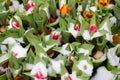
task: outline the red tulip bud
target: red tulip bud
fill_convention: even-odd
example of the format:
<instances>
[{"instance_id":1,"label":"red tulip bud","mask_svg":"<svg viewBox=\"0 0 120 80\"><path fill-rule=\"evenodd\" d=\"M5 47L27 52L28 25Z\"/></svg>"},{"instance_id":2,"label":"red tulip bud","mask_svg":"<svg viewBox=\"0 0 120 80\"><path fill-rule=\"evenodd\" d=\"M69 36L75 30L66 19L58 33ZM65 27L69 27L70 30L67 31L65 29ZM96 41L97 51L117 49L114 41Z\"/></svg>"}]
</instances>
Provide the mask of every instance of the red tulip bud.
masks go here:
<instances>
[{"instance_id":1,"label":"red tulip bud","mask_svg":"<svg viewBox=\"0 0 120 80\"><path fill-rule=\"evenodd\" d=\"M92 32L96 32L98 30L96 24L94 24L90 26L89 32L91 33Z\"/></svg>"},{"instance_id":2,"label":"red tulip bud","mask_svg":"<svg viewBox=\"0 0 120 80\"><path fill-rule=\"evenodd\" d=\"M74 29L77 31L80 31L80 27L77 23Z\"/></svg>"},{"instance_id":3,"label":"red tulip bud","mask_svg":"<svg viewBox=\"0 0 120 80\"><path fill-rule=\"evenodd\" d=\"M27 9L31 11L31 13L34 9L34 3L30 0L29 0L27 5Z\"/></svg>"},{"instance_id":4,"label":"red tulip bud","mask_svg":"<svg viewBox=\"0 0 120 80\"><path fill-rule=\"evenodd\" d=\"M20 27L19 23L14 21L13 23L12 21L12 28L16 28L19 29Z\"/></svg>"},{"instance_id":5,"label":"red tulip bud","mask_svg":"<svg viewBox=\"0 0 120 80\"><path fill-rule=\"evenodd\" d=\"M59 32L54 32L53 35L53 39L56 40L59 38Z\"/></svg>"},{"instance_id":6,"label":"red tulip bud","mask_svg":"<svg viewBox=\"0 0 120 80\"><path fill-rule=\"evenodd\" d=\"M74 57L72 55L69 59L70 62L74 62Z\"/></svg>"},{"instance_id":7,"label":"red tulip bud","mask_svg":"<svg viewBox=\"0 0 120 80\"><path fill-rule=\"evenodd\" d=\"M18 53L14 53L13 56L16 57L18 56Z\"/></svg>"},{"instance_id":8,"label":"red tulip bud","mask_svg":"<svg viewBox=\"0 0 120 80\"><path fill-rule=\"evenodd\" d=\"M41 71L39 70L38 70L35 75L36 78L42 80L44 80L44 77Z\"/></svg>"},{"instance_id":9,"label":"red tulip bud","mask_svg":"<svg viewBox=\"0 0 120 80\"><path fill-rule=\"evenodd\" d=\"M70 75L67 75L65 78L65 80L67 79L68 80L73 80Z\"/></svg>"}]
</instances>

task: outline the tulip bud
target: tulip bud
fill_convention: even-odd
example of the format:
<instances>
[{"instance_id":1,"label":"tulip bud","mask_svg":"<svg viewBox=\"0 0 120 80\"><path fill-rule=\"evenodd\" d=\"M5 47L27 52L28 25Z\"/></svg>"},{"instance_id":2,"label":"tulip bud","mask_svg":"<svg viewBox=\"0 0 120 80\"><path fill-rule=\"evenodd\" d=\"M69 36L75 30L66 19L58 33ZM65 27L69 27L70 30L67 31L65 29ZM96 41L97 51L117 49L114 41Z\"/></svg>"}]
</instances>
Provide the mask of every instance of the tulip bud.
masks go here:
<instances>
[{"instance_id":1,"label":"tulip bud","mask_svg":"<svg viewBox=\"0 0 120 80\"><path fill-rule=\"evenodd\" d=\"M56 40L59 38L59 32L54 32L53 35L53 39Z\"/></svg>"},{"instance_id":2,"label":"tulip bud","mask_svg":"<svg viewBox=\"0 0 120 80\"><path fill-rule=\"evenodd\" d=\"M83 13L83 16L88 19L89 19L93 17L93 13L94 12L90 11L85 10Z\"/></svg>"},{"instance_id":3,"label":"tulip bud","mask_svg":"<svg viewBox=\"0 0 120 80\"><path fill-rule=\"evenodd\" d=\"M98 30L96 24L94 24L90 26L89 32L91 33L92 32L96 32Z\"/></svg>"},{"instance_id":4,"label":"tulip bud","mask_svg":"<svg viewBox=\"0 0 120 80\"><path fill-rule=\"evenodd\" d=\"M34 3L30 0L29 0L27 6L28 11L32 12L34 9Z\"/></svg>"},{"instance_id":5,"label":"tulip bud","mask_svg":"<svg viewBox=\"0 0 120 80\"><path fill-rule=\"evenodd\" d=\"M18 53L14 53L13 56L16 57L18 56Z\"/></svg>"},{"instance_id":6,"label":"tulip bud","mask_svg":"<svg viewBox=\"0 0 120 80\"><path fill-rule=\"evenodd\" d=\"M66 75L68 76L65 76L65 80L73 80L70 75Z\"/></svg>"},{"instance_id":7,"label":"tulip bud","mask_svg":"<svg viewBox=\"0 0 120 80\"><path fill-rule=\"evenodd\" d=\"M97 0L99 6L103 7L107 7L109 5L110 1L111 0Z\"/></svg>"},{"instance_id":8,"label":"tulip bud","mask_svg":"<svg viewBox=\"0 0 120 80\"><path fill-rule=\"evenodd\" d=\"M74 62L74 57L72 55L69 59L70 62Z\"/></svg>"},{"instance_id":9,"label":"tulip bud","mask_svg":"<svg viewBox=\"0 0 120 80\"><path fill-rule=\"evenodd\" d=\"M64 4L60 9L60 14L66 14L70 12L69 6L66 4Z\"/></svg>"},{"instance_id":10,"label":"tulip bud","mask_svg":"<svg viewBox=\"0 0 120 80\"><path fill-rule=\"evenodd\" d=\"M14 28L19 29L20 27L19 23L14 21L12 23L12 28Z\"/></svg>"},{"instance_id":11,"label":"tulip bud","mask_svg":"<svg viewBox=\"0 0 120 80\"><path fill-rule=\"evenodd\" d=\"M77 31L80 31L80 27L77 23L74 29Z\"/></svg>"},{"instance_id":12,"label":"tulip bud","mask_svg":"<svg viewBox=\"0 0 120 80\"><path fill-rule=\"evenodd\" d=\"M44 78L42 72L39 70L38 70L35 75L36 78L39 79L44 80Z\"/></svg>"}]
</instances>

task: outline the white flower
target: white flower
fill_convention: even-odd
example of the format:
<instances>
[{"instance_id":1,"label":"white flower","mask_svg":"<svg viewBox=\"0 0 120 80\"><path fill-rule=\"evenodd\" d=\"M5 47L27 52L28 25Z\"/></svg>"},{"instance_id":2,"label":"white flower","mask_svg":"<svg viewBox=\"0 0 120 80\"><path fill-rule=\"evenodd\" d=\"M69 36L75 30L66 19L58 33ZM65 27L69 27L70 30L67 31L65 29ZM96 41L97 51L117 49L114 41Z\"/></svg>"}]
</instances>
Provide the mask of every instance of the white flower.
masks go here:
<instances>
[{"instance_id":1,"label":"white flower","mask_svg":"<svg viewBox=\"0 0 120 80\"><path fill-rule=\"evenodd\" d=\"M109 30L107 20L99 30L105 30L109 32L111 31Z\"/></svg>"},{"instance_id":2,"label":"white flower","mask_svg":"<svg viewBox=\"0 0 120 80\"><path fill-rule=\"evenodd\" d=\"M89 54L89 50L86 50L82 48L80 48L78 52L80 53L84 53L84 55L85 55Z\"/></svg>"},{"instance_id":3,"label":"white flower","mask_svg":"<svg viewBox=\"0 0 120 80\"><path fill-rule=\"evenodd\" d=\"M77 65L78 69L79 69L90 76L92 75L93 70L93 66L86 61L88 60L83 60L79 61L79 63Z\"/></svg>"},{"instance_id":4,"label":"white flower","mask_svg":"<svg viewBox=\"0 0 120 80\"><path fill-rule=\"evenodd\" d=\"M47 80L45 79L47 76L47 70L45 65L41 62L40 62L35 65L34 66L32 70L31 69L31 74L35 76L34 79L37 80Z\"/></svg>"},{"instance_id":5,"label":"white flower","mask_svg":"<svg viewBox=\"0 0 120 80\"><path fill-rule=\"evenodd\" d=\"M118 66L120 59L120 58L116 56L116 51L117 49L120 45L115 46L117 47L111 48L109 49L107 55L108 58L111 65L114 66Z\"/></svg>"},{"instance_id":6,"label":"white flower","mask_svg":"<svg viewBox=\"0 0 120 80\"><path fill-rule=\"evenodd\" d=\"M58 61L52 60L51 62L52 64L52 68L57 72L55 73L60 73L61 71L61 63Z\"/></svg>"},{"instance_id":7,"label":"white flower","mask_svg":"<svg viewBox=\"0 0 120 80\"><path fill-rule=\"evenodd\" d=\"M109 8L109 9L114 7L114 4L110 4L106 7L108 8Z\"/></svg>"},{"instance_id":8,"label":"white flower","mask_svg":"<svg viewBox=\"0 0 120 80\"><path fill-rule=\"evenodd\" d=\"M99 37L105 34L99 31L104 30L108 32L109 33L111 33L110 29L109 31L107 20L100 29L99 29L95 32L94 33L92 36L88 30L84 30L83 34L82 35L85 40L91 40L97 37Z\"/></svg>"},{"instance_id":9,"label":"white flower","mask_svg":"<svg viewBox=\"0 0 120 80\"><path fill-rule=\"evenodd\" d=\"M110 25L113 26L116 22L117 21L115 16L114 16L112 17L111 17L109 21L110 21Z\"/></svg>"},{"instance_id":10,"label":"white flower","mask_svg":"<svg viewBox=\"0 0 120 80\"><path fill-rule=\"evenodd\" d=\"M14 38L10 37L6 38L2 43L3 44L16 44L17 43Z\"/></svg>"},{"instance_id":11,"label":"white flower","mask_svg":"<svg viewBox=\"0 0 120 80\"><path fill-rule=\"evenodd\" d=\"M90 6L90 10L94 12L98 11L97 10L97 7L96 6L92 6L91 8Z\"/></svg>"},{"instance_id":12,"label":"white flower","mask_svg":"<svg viewBox=\"0 0 120 80\"><path fill-rule=\"evenodd\" d=\"M12 51L14 56L17 58L26 57L27 52L28 48L23 48L20 44L16 44L12 47L11 51Z\"/></svg>"},{"instance_id":13,"label":"white flower","mask_svg":"<svg viewBox=\"0 0 120 80\"><path fill-rule=\"evenodd\" d=\"M61 76L61 80L67 80L65 79L70 80L83 80L79 78L77 78L76 72L74 72L76 71L72 72L72 74L65 73L65 74Z\"/></svg>"},{"instance_id":14,"label":"white flower","mask_svg":"<svg viewBox=\"0 0 120 80\"><path fill-rule=\"evenodd\" d=\"M112 39L113 35L109 33L107 33L106 36L106 40L111 41L109 42L113 42L113 37Z\"/></svg>"},{"instance_id":15,"label":"white flower","mask_svg":"<svg viewBox=\"0 0 120 80\"><path fill-rule=\"evenodd\" d=\"M86 40L90 40L91 38L90 34L88 30L84 30L83 34L83 38Z\"/></svg>"},{"instance_id":16,"label":"white flower","mask_svg":"<svg viewBox=\"0 0 120 80\"><path fill-rule=\"evenodd\" d=\"M6 45L0 45L0 50L1 48L2 53L6 53L8 50Z\"/></svg>"},{"instance_id":17,"label":"white flower","mask_svg":"<svg viewBox=\"0 0 120 80\"><path fill-rule=\"evenodd\" d=\"M10 0L10 4L11 3L9 7L10 11L13 11L19 9L19 2L16 0Z\"/></svg>"},{"instance_id":18,"label":"white flower","mask_svg":"<svg viewBox=\"0 0 120 80\"><path fill-rule=\"evenodd\" d=\"M60 53L62 53L64 55L70 55L70 51L66 50L66 49L68 45L68 43L63 45L61 51L60 49Z\"/></svg>"},{"instance_id":19,"label":"white flower","mask_svg":"<svg viewBox=\"0 0 120 80\"><path fill-rule=\"evenodd\" d=\"M74 24L72 23L70 23L70 27L68 28L68 32L70 32L73 36L74 37L76 38L78 34L79 31L76 31L74 28Z\"/></svg>"},{"instance_id":20,"label":"white flower","mask_svg":"<svg viewBox=\"0 0 120 80\"><path fill-rule=\"evenodd\" d=\"M59 7L60 9L65 3L66 5L66 0L60 0Z\"/></svg>"},{"instance_id":21,"label":"white flower","mask_svg":"<svg viewBox=\"0 0 120 80\"><path fill-rule=\"evenodd\" d=\"M109 71L103 66L97 69L97 74L96 72L95 76L92 77L91 80L114 80L114 74L113 74Z\"/></svg>"},{"instance_id":22,"label":"white flower","mask_svg":"<svg viewBox=\"0 0 120 80\"><path fill-rule=\"evenodd\" d=\"M31 70L32 69L34 65L29 63L27 63L25 67L27 68L25 69Z\"/></svg>"},{"instance_id":23,"label":"white flower","mask_svg":"<svg viewBox=\"0 0 120 80\"><path fill-rule=\"evenodd\" d=\"M10 54L6 55L0 56L0 63L1 63L6 60L8 60L10 56L8 55Z\"/></svg>"},{"instance_id":24,"label":"white flower","mask_svg":"<svg viewBox=\"0 0 120 80\"><path fill-rule=\"evenodd\" d=\"M82 9L82 5L79 5L77 9L80 13L81 12L84 11Z\"/></svg>"}]
</instances>

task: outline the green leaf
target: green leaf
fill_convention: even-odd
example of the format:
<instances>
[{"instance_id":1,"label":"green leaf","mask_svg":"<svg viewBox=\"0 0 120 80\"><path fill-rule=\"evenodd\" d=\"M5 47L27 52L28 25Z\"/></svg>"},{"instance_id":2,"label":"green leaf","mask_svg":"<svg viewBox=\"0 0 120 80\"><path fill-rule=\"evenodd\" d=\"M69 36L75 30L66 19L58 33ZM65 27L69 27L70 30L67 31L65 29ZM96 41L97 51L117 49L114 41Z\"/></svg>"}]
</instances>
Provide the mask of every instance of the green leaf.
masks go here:
<instances>
[{"instance_id":1,"label":"green leaf","mask_svg":"<svg viewBox=\"0 0 120 80\"><path fill-rule=\"evenodd\" d=\"M7 80L7 77L5 72L4 74L0 75L0 80Z\"/></svg>"},{"instance_id":2,"label":"green leaf","mask_svg":"<svg viewBox=\"0 0 120 80\"><path fill-rule=\"evenodd\" d=\"M74 0L68 0L68 4L70 9L70 13L73 18L75 18L76 14L75 5L76 5L76 1Z\"/></svg>"},{"instance_id":3,"label":"green leaf","mask_svg":"<svg viewBox=\"0 0 120 80\"><path fill-rule=\"evenodd\" d=\"M82 44L80 47L90 51L91 53L92 49L93 51L94 45L90 44Z\"/></svg>"},{"instance_id":4,"label":"green leaf","mask_svg":"<svg viewBox=\"0 0 120 80\"><path fill-rule=\"evenodd\" d=\"M24 34L26 35L25 36L29 42L30 43L35 46L38 45L39 41L38 37L34 36L32 33L28 32Z\"/></svg>"},{"instance_id":5,"label":"green leaf","mask_svg":"<svg viewBox=\"0 0 120 80\"><path fill-rule=\"evenodd\" d=\"M27 76L31 76L29 77L34 78L34 75L31 75L30 72L24 72L22 74L26 75Z\"/></svg>"},{"instance_id":6,"label":"green leaf","mask_svg":"<svg viewBox=\"0 0 120 80\"><path fill-rule=\"evenodd\" d=\"M78 42L74 42L70 44L75 52L77 52L81 44L81 43Z\"/></svg>"},{"instance_id":7,"label":"green leaf","mask_svg":"<svg viewBox=\"0 0 120 80\"><path fill-rule=\"evenodd\" d=\"M57 11L56 0L50 0L49 2L48 0L49 6L49 10L51 14L53 17L57 17L56 12Z\"/></svg>"},{"instance_id":8,"label":"green leaf","mask_svg":"<svg viewBox=\"0 0 120 80\"><path fill-rule=\"evenodd\" d=\"M32 64L34 61L35 57L35 53L33 53L32 49L30 49L27 56L26 60L27 62Z\"/></svg>"},{"instance_id":9,"label":"green leaf","mask_svg":"<svg viewBox=\"0 0 120 80\"><path fill-rule=\"evenodd\" d=\"M115 1L117 2L114 8L114 12L115 16L119 21L120 19L120 14L119 16L120 10L120 1L118 0Z\"/></svg>"},{"instance_id":10,"label":"green leaf","mask_svg":"<svg viewBox=\"0 0 120 80\"><path fill-rule=\"evenodd\" d=\"M10 66L10 70L14 77L16 77L19 73L20 75L20 73L22 69L22 67L18 68L19 69L15 69L11 67Z\"/></svg>"},{"instance_id":11,"label":"green leaf","mask_svg":"<svg viewBox=\"0 0 120 80\"><path fill-rule=\"evenodd\" d=\"M21 19L22 20L24 24L30 24L32 28L33 27L35 29L37 29L35 22L33 18L33 14L26 15L23 13L16 13Z\"/></svg>"},{"instance_id":12,"label":"green leaf","mask_svg":"<svg viewBox=\"0 0 120 80\"><path fill-rule=\"evenodd\" d=\"M59 21L59 25L61 29L61 31L63 31L67 30L67 22L62 18L60 18Z\"/></svg>"},{"instance_id":13,"label":"green leaf","mask_svg":"<svg viewBox=\"0 0 120 80\"><path fill-rule=\"evenodd\" d=\"M88 30L90 25L87 21L83 20L80 28L80 33L83 34L84 30Z\"/></svg>"},{"instance_id":14,"label":"green leaf","mask_svg":"<svg viewBox=\"0 0 120 80\"><path fill-rule=\"evenodd\" d=\"M2 21L3 25L6 25L6 20L8 16L8 11L3 11L5 12L0 12L0 21Z\"/></svg>"},{"instance_id":15,"label":"green leaf","mask_svg":"<svg viewBox=\"0 0 120 80\"><path fill-rule=\"evenodd\" d=\"M82 3L82 9L83 11L87 8L86 7L88 1L87 0L83 0Z\"/></svg>"},{"instance_id":16,"label":"green leaf","mask_svg":"<svg viewBox=\"0 0 120 80\"><path fill-rule=\"evenodd\" d=\"M37 25L39 31L40 30L42 32L44 32L46 27L45 25L47 21L47 15L45 11L43 10L42 10L38 13L34 13L33 16L34 20Z\"/></svg>"},{"instance_id":17,"label":"green leaf","mask_svg":"<svg viewBox=\"0 0 120 80\"><path fill-rule=\"evenodd\" d=\"M95 12L90 22L90 26L94 24L96 24L96 15Z\"/></svg>"},{"instance_id":18,"label":"green leaf","mask_svg":"<svg viewBox=\"0 0 120 80\"><path fill-rule=\"evenodd\" d=\"M119 46L116 52L116 54L119 58L120 56L120 48Z\"/></svg>"},{"instance_id":19,"label":"green leaf","mask_svg":"<svg viewBox=\"0 0 120 80\"><path fill-rule=\"evenodd\" d=\"M17 58L15 58L11 53L11 56L9 60L10 67L15 69L19 69L20 67L20 63Z\"/></svg>"},{"instance_id":20,"label":"green leaf","mask_svg":"<svg viewBox=\"0 0 120 80\"><path fill-rule=\"evenodd\" d=\"M3 53L5 54L0 54L0 65L1 65L8 61L11 56L11 54L9 53Z\"/></svg>"},{"instance_id":21,"label":"green leaf","mask_svg":"<svg viewBox=\"0 0 120 80\"><path fill-rule=\"evenodd\" d=\"M35 3L35 7L34 12L33 14L37 12L38 12L39 8L42 9L49 6L48 2L46 1L48 0L38 0L40 1L36 0L31 0Z\"/></svg>"},{"instance_id":22,"label":"green leaf","mask_svg":"<svg viewBox=\"0 0 120 80\"><path fill-rule=\"evenodd\" d=\"M99 26L99 29L102 30L107 30L105 31L109 32L111 31L110 22L109 24L109 19L110 15L108 13L108 17L107 15L104 20L103 20Z\"/></svg>"}]
</instances>

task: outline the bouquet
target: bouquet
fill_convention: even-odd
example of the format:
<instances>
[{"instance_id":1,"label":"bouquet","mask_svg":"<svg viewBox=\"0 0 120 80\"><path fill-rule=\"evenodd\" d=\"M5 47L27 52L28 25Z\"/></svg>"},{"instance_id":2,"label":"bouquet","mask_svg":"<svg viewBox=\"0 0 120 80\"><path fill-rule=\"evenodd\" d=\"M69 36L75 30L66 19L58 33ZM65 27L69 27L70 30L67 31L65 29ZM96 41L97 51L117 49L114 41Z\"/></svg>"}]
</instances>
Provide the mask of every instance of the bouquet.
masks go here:
<instances>
[{"instance_id":1,"label":"bouquet","mask_svg":"<svg viewBox=\"0 0 120 80\"><path fill-rule=\"evenodd\" d=\"M0 80L119 80L120 78L120 32L119 34L120 26L120 0L0 0Z\"/></svg>"}]
</instances>

